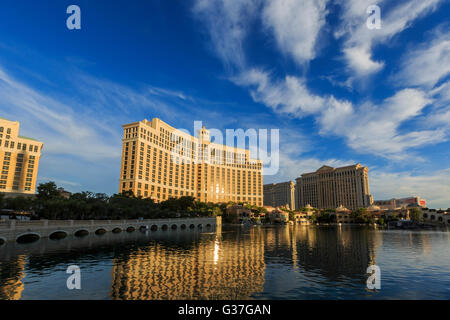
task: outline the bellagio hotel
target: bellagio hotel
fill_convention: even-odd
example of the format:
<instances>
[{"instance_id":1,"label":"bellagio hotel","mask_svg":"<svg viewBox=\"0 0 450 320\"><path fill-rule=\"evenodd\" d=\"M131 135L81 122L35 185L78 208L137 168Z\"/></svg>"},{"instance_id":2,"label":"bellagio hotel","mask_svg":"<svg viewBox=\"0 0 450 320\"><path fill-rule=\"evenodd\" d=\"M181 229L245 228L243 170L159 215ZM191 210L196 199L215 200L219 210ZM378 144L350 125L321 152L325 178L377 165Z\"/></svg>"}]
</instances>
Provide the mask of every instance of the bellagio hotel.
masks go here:
<instances>
[{"instance_id":1,"label":"bellagio hotel","mask_svg":"<svg viewBox=\"0 0 450 320\"><path fill-rule=\"evenodd\" d=\"M124 125L123 148L119 192L132 191L135 195L153 199L158 202L183 196L192 196L203 202L242 202L262 206L263 202L262 189L263 182L262 173L262 161L251 159L249 150L214 143L210 141L209 131L203 127L196 137L174 128L156 117L151 121L145 120Z\"/></svg>"},{"instance_id":2,"label":"bellagio hotel","mask_svg":"<svg viewBox=\"0 0 450 320\"><path fill-rule=\"evenodd\" d=\"M0 193L13 194L35 194L35 189L39 163L43 143L34 139L22 136L19 136L20 123L16 121L10 121L0 117L0 161L1 165L0 188Z\"/></svg>"}]
</instances>

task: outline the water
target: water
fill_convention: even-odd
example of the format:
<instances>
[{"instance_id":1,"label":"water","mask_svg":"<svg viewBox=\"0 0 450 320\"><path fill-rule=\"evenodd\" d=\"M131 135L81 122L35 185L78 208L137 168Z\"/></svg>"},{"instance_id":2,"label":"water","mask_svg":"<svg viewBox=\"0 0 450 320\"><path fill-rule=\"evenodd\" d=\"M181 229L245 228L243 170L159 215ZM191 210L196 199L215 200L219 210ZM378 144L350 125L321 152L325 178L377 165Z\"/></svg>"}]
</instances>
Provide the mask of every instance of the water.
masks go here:
<instances>
[{"instance_id":1,"label":"water","mask_svg":"<svg viewBox=\"0 0 450 320\"><path fill-rule=\"evenodd\" d=\"M119 234L91 235L81 238L68 238L61 240L42 239L32 244L21 244L9 243L0 247L0 299L213 299L450 299L450 233L443 231L412 231L376 230L365 227L298 226L241 228L225 226L221 229L202 232L189 230L123 233ZM373 291L366 289L367 267L373 263L381 268L381 289ZM65 284L69 276L66 272L69 265L78 265L81 270L81 290L69 290Z\"/></svg>"}]
</instances>

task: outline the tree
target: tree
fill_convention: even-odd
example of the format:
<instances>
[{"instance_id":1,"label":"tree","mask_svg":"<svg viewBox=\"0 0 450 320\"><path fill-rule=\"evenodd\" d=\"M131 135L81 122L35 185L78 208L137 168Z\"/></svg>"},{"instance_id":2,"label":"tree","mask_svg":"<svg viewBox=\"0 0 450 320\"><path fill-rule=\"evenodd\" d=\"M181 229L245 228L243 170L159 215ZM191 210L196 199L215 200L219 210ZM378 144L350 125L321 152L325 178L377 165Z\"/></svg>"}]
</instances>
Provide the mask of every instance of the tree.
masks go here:
<instances>
[{"instance_id":1,"label":"tree","mask_svg":"<svg viewBox=\"0 0 450 320\"><path fill-rule=\"evenodd\" d=\"M4 207L5 204L4 199L5 199L5 195L2 193L0 193L0 209Z\"/></svg>"},{"instance_id":2,"label":"tree","mask_svg":"<svg viewBox=\"0 0 450 320\"><path fill-rule=\"evenodd\" d=\"M44 183L40 183L37 188L37 196L36 194L37 199L42 200L48 200L56 198L60 196L60 192L58 191L57 186L54 181L49 181L51 182Z\"/></svg>"},{"instance_id":3,"label":"tree","mask_svg":"<svg viewBox=\"0 0 450 320\"><path fill-rule=\"evenodd\" d=\"M411 208L410 211L409 215L411 220L415 222L419 222L422 221L422 211L420 209L416 208Z\"/></svg>"},{"instance_id":4,"label":"tree","mask_svg":"<svg viewBox=\"0 0 450 320\"><path fill-rule=\"evenodd\" d=\"M366 222L372 221L370 216L366 208L360 208L355 211L353 211L350 215L351 219L356 223L368 223Z\"/></svg>"},{"instance_id":5,"label":"tree","mask_svg":"<svg viewBox=\"0 0 450 320\"><path fill-rule=\"evenodd\" d=\"M289 211L289 220L291 221L295 221L295 213L293 211Z\"/></svg>"}]
</instances>

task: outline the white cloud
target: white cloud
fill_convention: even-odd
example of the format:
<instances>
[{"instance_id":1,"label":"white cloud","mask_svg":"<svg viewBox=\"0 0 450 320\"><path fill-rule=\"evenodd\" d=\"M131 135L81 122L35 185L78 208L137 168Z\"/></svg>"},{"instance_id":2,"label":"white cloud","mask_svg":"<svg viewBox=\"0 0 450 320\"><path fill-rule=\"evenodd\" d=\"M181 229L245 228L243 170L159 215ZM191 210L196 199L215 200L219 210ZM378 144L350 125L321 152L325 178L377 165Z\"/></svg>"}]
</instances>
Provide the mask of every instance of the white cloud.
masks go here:
<instances>
[{"instance_id":1,"label":"white cloud","mask_svg":"<svg viewBox=\"0 0 450 320\"><path fill-rule=\"evenodd\" d=\"M335 36L339 38L344 36L345 40L343 51L345 60L346 60L350 69L356 77L363 76L376 72L382 69L384 62L380 61L374 61L372 50L374 46L391 40L393 37L412 25L414 21L436 10L438 5L443 0L411 0L403 1L397 4L391 9L384 9L393 4L386 1L366 0L343 0L340 2L343 13L339 30L335 32ZM374 4L380 5L381 11L381 29L369 29L366 25L366 21L369 15L366 12L367 7Z\"/></svg>"},{"instance_id":2,"label":"white cloud","mask_svg":"<svg viewBox=\"0 0 450 320\"><path fill-rule=\"evenodd\" d=\"M281 0L277 1L261 0L235 0L231 1L221 0L197 0L193 8L194 14L206 25L207 31L211 39L212 47L216 54L229 69L236 68L240 71L247 68L244 49L245 39L252 30L256 22L261 21L263 26L272 33L278 48L285 54L293 58L296 63L303 64L315 58L317 41L320 31L325 24L327 12L326 5L329 0Z\"/></svg>"},{"instance_id":3,"label":"white cloud","mask_svg":"<svg viewBox=\"0 0 450 320\"><path fill-rule=\"evenodd\" d=\"M305 84L303 79L292 76L287 76L282 80L278 82L272 81L271 76L268 72L256 69L252 69L242 73L238 76L232 79L233 82L241 86L249 87L251 95L254 101L262 103L270 107L277 112L291 114L300 117L318 112L322 109L325 99L319 96L310 93Z\"/></svg>"},{"instance_id":4,"label":"white cloud","mask_svg":"<svg viewBox=\"0 0 450 320\"><path fill-rule=\"evenodd\" d=\"M243 49L243 43L246 36L252 23L255 19L261 2L261 0L235 0L231 1L223 0L196 0L193 11L205 24L209 34L215 52L226 65L228 67L235 67L242 68L245 64L245 57Z\"/></svg>"},{"instance_id":5,"label":"white cloud","mask_svg":"<svg viewBox=\"0 0 450 320\"><path fill-rule=\"evenodd\" d=\"M409 172L403 172L393 173L383 172L376 170L369 172L371 193L373 194L375 199L390 199L394 197L399 198L413 196L420 196L426 199L428 207L433 208L446 208L450 207L449 197L450 193L450 168L426 174L414 175Z\"/></svg>"},{"instance_id":6,"label":"white cloud","mask_svg":"<svg viewBox=\"0 0 450 320\"><path fill-rule=\"evenodd\" d=\"M422 110L431 102L423 91L412 89L405 89L398 92L392 97L386 99L379 105L368 103L362 105L355 111L349 103L331 103L329 109L321 114L318 120L321 125L321 134L334 134L345 138L349 146L360 152L367 153L373 153L383 157L400 159L404 158L409 149L416 148L428 144L433 144L446 141L447 137L444 128L437 128L433 130L410 131L402 134L400 128L401 124L414 118L421 114Z\"/></svg>"},{"instance_id":7,"label":"white cloud","mask_svg":"<svg viewBox=\"0 0 450 320\"><path fill-rule=\"evenodd\" d=\"M424 45L418 47L408 52L402 60L403 61L399 73L394 78L395 82L402 85L415 86L423 86L429 88L433 87L442 79L443 79L450 74L450 33L448 32L439 32L429 41Z\"/></svg>"},{"instance_id":8,"label":"white cloud","mask_svg":"<svg viewBox=\"0 0 450 320\"><path fill-rule=\"evenodd\" d=\"M2 110L9 117L20 119L22 126L22 131L27 130L32 133L32 136L43 141L46 152L53 153L61 153L75 155L81 158L93 160L114 158L120 156L120 153L110 139L106 139L101 133L98 119L83 116L73 108L33 89L9 76L3 69L0 69L0 98ZM120 135L116 136L120 141Z\"/></svg>"},{"instance_id":9,"label":"white cloud","mask_svg":"<svg viewBox=\"0 0 450 320\"><path fill-rule=\"evenodd\" d=\"M367 103L355 106L349 101L339 100L332 96L321 97L310 92L302 79L290 75L280 81L273 81L269 73L259 70L253 69L233 79L236 84L248 87L254 100L268 106L278 113L292 115L299 118L309 115L315 116L321 135L334 135L344 138L349 146L360 153L372 153L382 157L397 159L403 159L408 155L410 150L424 145L442 142L447 140L447 130L441 126L428 130L411 130L403 132L400 128L402 124L422 115L422 110L432 102L423 91L415 89L405 89L386 99L380 104Z\"/></svg>"},{"instance_id":10,"label":"white cloud","mask_svg":"<svg viewBox=\"0 0 450 320\"><path fill-rule=\"evenodd\" d=\"M362 47L353 47L345 48L344 51L347 61L351 69L357 71L358 75L366 75L374 73L380 71L384 66L384 62L373 61L371 55L370 49L366 47L360 46Z\"/></svg>"},{"instance_id":11,"label":"white cloud","mask_svg":"<svg viewBox=\"0 0 450 320\"><path fill-rule=\"evenodd\" d=\"M273 32L277 44L280 50L285 53L291 55L298 64L302 64L311 60L316 56L316 44L319 32L326 22L326 16L327 12L326 7L328 0L306 0L302 1L292 0L279 0L277 1L267 1L263 11L263 24Z\"/></svg>"}]
</instances>

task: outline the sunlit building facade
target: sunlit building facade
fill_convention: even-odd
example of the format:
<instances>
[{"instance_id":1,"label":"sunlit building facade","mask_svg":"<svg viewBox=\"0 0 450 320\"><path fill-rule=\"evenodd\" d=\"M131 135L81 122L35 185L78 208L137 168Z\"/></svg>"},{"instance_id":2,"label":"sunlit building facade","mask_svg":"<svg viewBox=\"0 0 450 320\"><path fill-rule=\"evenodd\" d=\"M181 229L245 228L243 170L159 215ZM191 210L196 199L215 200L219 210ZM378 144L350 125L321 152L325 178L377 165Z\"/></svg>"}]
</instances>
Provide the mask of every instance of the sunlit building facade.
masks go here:
<instances>
[{"instance_id":1,"label":"sunlit building facade","mask_svg":"<svg viewBox=\"0 0 450 320\"><path fill-rule=\"evenodd\" d=\"M158 118L154 118L151 122L146 120L124 125L123 148L119 192L132 191L135 195L153 199L158 202L183 196L194 196L198 201L219 203L231 201L248 203L263 206L263 192L262 161L251 159L249 150L218 144L210 141L209 131L203 127L196 137L172 127Z\"/></svg>"},{"instance_id":2,"label":"sunlit building facade","mask_svg":"<svg viewBox=\"0 0 450 320\"><path fill-rule=\"evenodd\" d=\"M295 209L295 186L294 182L290 181L288 182L268 184L263 186L264 200L264 206L279 207L283 206L293 210Z\"/></svg>"},{"instance_id":3,"label":"sunlit building facade","mask_svg":"<svg viewBox=\"0 0 450 320\"><path fill-rule=\"evenodd\" d=\"M373 202L373 198L370 194L369 187L368 168L359 164L337 168L327 166L323 166L315 172L302 174L296 181L296 198L297 208L305 207L309 204L313 207L321 209L334 209L343 206L349 209L353 210L370 206Z\"/></svg>"},{"instance_id":4,"label":"sunlit building facade","mask_svg":"<svg viewBox=\"0 0 450 320\"><path fill-rule=\"evenodd\" d=\"M35 192L39 163L43 143L34 139L19 135L20 123L17 121L11 121L0 117L0 158L1 164L0 189L0 193L5 193L6 195L19 194L34 194Z\"/></svg>"}]
</instances>

